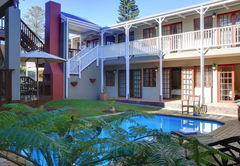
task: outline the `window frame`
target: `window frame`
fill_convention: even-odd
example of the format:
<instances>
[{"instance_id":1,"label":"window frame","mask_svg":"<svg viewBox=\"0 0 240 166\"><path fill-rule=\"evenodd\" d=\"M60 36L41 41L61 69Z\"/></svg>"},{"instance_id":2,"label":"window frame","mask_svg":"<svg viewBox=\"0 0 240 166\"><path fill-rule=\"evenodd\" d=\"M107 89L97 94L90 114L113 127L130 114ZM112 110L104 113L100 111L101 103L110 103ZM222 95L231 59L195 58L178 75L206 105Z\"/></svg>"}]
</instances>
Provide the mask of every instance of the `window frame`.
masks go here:
<instances>
[{"instance_id":1,"label":"window frame","mask_svg":"<svg viewBox=\"0 0 240 166\"><path fill-rule=\"evenodd\" d=\"M197 79L196 78L197 68L199 68L200 76L199 81L200 79L200 85L201 83L201 71L200 66L194 66L194 88L200 88L201 86L202 85L198 86L196 85L197 83L196 84ZM207 83L206 79L204 79L204 87L207 88L212 88L213 86L213 72L212 65L204 65L204 76L206 71L205 68L206 67L210 67L212 71L212 75L211 78L212 76L212 81L211 86L207 86L206 87ZM208 69L208 72L206 73L208 73L206 77L209 76L210 76L209 71Z\"/></svg>"},{"instance_id":2,"label":"window frame","mask_svg":"<svg viewBox=\"0 0 240 166\"><path fill-rule=\"evenodd\" d=\"M200 22L199 25L199 29L196 29L195 26L195 21L198 20L200 21L200 18L195 18L193 22L194 31L196 31L200 30ZM212 26L209 28L205 28L205 21L204 24L204 29L209 29L213 28L213 20L212 16L206 16L205 15L204 20L206 18L210 18L211 17L212 19Z\"/></svg>"},{"instance_id":3,"label":"window frame","mask_svg":"<svg viewBox=\"0 0 240 166\"><path fill-rule=\"evenodd\" d=\"M97 39L87 40L87 47L89 47L89 42L93 41L93 48L97 46L95 46L95 41L98 41L99 44L99 38L95 38Z\"/></svg>"},{"instance_id":4,"label":"window frame","mask_svg":"<svg viewBox=\"0 0 240 166\"><path fill-rule=\"evenodd\" d=\"M169 32L170 30L170 34L169 35L172 35L173 34L172 30L172 26L177 24L181 24L181 31L180 33L184 32L182 30L183 30L182 27L182 21L181 21L179 22L178 22L170 24L162 25L162 27L166 27L169 26L170 28ZM163 35L163 36L167 36L168 35ZM177 34L179 34L178 32ZM163 31L163 28L162 29Z\"/></svg>"},{"instance_id":5,"label":"window frame","mask_svg":"<svg viewBox=\"0 0 240 166\"><path fill-rule=\"evenodd\" d=\"M149 27L151 28L147 28L143 29L142 34L142 39L146 39L153 38L157 37L156 31L157 32L155 28L156 27ZM150 37L150 29L154 29L155 31L156 36L154 37ZM146 38L144 38L144 30L148 30L149 32L149 36Z\"/></svg>"},{"instance_id":6,"label":"window frame","mask_svg":"<svg viewBox=\"0 0 240 166\"><path fill-rule=\"evenodd\" d=\"M119 34L118 33L118 43L124 43L126 41L125 38L125 33L121 33ZM129 32L129 41L134 41L134 31L130 31L132 32ZM120 37L119 36L120 36L123 35L124 37L124 42L121 42L119 41ZM133 40L130 40L130 35L133 34Z\"/></svg>"},{"instance_id":7,"label":"window frame","mask_svg":"<svg viewBox=\"0 0 240 166\"><path fill-rule=\"evenodd\" d=\"M115 41L116 37L115 39L114 35L110 36L106 36L105 41L105 45L113 45L117 43ZM111 38L115 40L112 40L115 42L113 43L112 41L108 41L111 43L109 44L107 44L108 40L106 39L110 38L111 39Z\"/></svg>"},{"instance_id":8,"label":"window frame","mask_svg":"<svg viewBox=\"0 0 240 166\"><path fill-rule=\"evenodd\" d=\"M217 17L217 26L220 27L219 20L220 16L228 14L226 15L231 14L232 14L232 25L226 25L229 26L236 25L236 21L235 23L236 19L236 16L235 18L236 14L236 13L240 13L240 10L238 10L234 11L225 13L218 14ZM223 26L221 27L225 27L227 26Z\"/></svg>"},{"instance_id":9,"label":"window frame","mask_svg":"<svg viewBox=\"0 0 240 166\"><path fill-rule=\"evenodd\" d=\"M106 86L115 86L115 70L107 70L106 73Z\"/></svg>"},{"instance_id":10,"label":"window frame","mask_svg":"<svg viewBox=\"0 0 240 166\"><path fill-rule=\"evenodd\" d=\"M143 82L143 87L156 87L156 83L157 85L156 80L156 73L155 68L143 68ZM155 84L151 86L150 83L151 80L150 77L151 79L150 74L150 69L151 71L152 69L155 74ZM144 76L145 72L144 71L147 70L148 70L148 76L146 77ZM149 79L148 80L148 85L145 85L145 78Z\"/></svg>"}]
</instances>

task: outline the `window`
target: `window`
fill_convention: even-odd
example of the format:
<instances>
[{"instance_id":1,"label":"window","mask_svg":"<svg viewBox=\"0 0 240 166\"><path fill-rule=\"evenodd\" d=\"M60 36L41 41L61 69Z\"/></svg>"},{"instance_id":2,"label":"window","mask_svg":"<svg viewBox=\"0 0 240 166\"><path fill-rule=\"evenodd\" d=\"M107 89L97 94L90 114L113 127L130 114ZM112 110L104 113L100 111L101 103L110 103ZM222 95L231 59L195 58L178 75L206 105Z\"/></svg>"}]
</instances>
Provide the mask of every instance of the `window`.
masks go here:
<instances>
[{"instance_id":1,"label":"window","mask_svg":"<svg viewBox=\"0 0 240 166\"><path fill-rule=\"evenodd\" d=\"M143 69L144 84L143 86L146 87L156 87L156 73L154 68L150 68L152 69Z\"/></svg>"},{"instance_id":2,"label":"window","mask_svg":"<svg viewBox=\"0 0 240 166\"><path fill-rule=\"evenodd\" d=\"M123 34L119 34L118 37L118 43L122 43L125 42L125 33L121 33ZM134 31L133 31L129 33L129 41L134 41Z\"/></svg>"},{"instance_id":3,"label":"window","mask_svg":"<svg viewBox=\"0 0 240 166\"><path fill-rule=\"evenodd\" d=\"M106 39L106 45L111 45L115 44L115 37L113 36L107 36Z\"/></svg>"},{"instance_id":4,"label":"window","mask_svg":"<svg viewBox=\"0 0 240 166\"><path fill-rule=\"evenodd\" d=\"M87 43L87 47L92 48L97 47L95 46L99 45L99 39L94 39L92 40L88 40Z\"/></svg>"},{"instance_id":5,"label":"window","mask_svg":"<svg viewBox=\"0 0 240 166\"><path fill-rule=\"evenodd\" d=\"M219 27L228 26L240 24L240 11L236 11L234 12L233 12L221 14L218 15L218 25Z\"/></svg>"},{"instance_id":6,"label":"window","mask_svg":"<svg viewBox=\"0 0 240 166\"><path fill-rule=\"evenodd\" d=\"M106 86L115 86L115 70L110 70L112 71L106 71Z\"/></svg>"},{"instance_id":7,"label":"window","mask_svg":"<svg viewBox=\"0 0 240 166\"><path fill-rule=\"evenodd\" d=\"M212 16L206 16L208 17L204 17L204 29L209 29L213 27L213 23ZM196 18L195 20L194 18L194 30L200 30L200 18Z\"/></svg>"},{"instance_id":8,"label":"window","mask_svg":"<svg viewBox=\"0 0 240 166\"><path fill-rule=\"evenodd\" d=\"M212 66L205 66L204 69L204 86L208 86L212 87L213 83L213 77ZM195 87L199 87L201 86L200 82L201 84L201 76L200 67L195 67Z\"/></svg>"},{"instance_id":9,"label":"window","mask_svg":"<svg viewBox=\"0 0 240 166\"><path fill-rule=\"evenodd\" d=\"M143 29L143 39L151 38L156 37L156 31L155 27L153 27L151 28Z\"/></svg>"},{"instance_id":10,"label":"window","mask_svg":"<svg viewBox=\"0 0 240 166\"><path fill-rule=\"evenodd\" d=\"M168 35L182 33L182 23L180 22L181 23L177 23L166 25L165 24L162 28L162 34L163 36Z\"/></svg>"}]
</instances>

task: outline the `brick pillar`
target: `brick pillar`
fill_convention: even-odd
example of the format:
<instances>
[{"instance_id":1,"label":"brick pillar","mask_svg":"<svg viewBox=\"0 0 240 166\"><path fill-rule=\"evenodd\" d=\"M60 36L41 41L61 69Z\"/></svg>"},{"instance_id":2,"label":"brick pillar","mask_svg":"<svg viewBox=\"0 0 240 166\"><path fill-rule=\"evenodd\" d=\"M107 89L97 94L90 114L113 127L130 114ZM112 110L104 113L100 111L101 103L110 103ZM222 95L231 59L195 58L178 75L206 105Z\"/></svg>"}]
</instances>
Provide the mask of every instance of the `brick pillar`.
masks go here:
<instances>
[{"instance_id":1,"label":"brick pillar","mask_svg":"<svg viewBox=\"0 0 240 166\"><path fill-rule=\"evenodd\" d=\"M60 49L61 33L61 17L60 19L61 12L61 8L60 4L50 1L45 4L45 51L56 56L61 57ZM63 94L64 90L63 85L63 72L60 63L52 63L48 64L45 64L44 74L43 91L44 94L52 95L54 100L59 99L63 99Z\"/></svg>"}]
</instances>

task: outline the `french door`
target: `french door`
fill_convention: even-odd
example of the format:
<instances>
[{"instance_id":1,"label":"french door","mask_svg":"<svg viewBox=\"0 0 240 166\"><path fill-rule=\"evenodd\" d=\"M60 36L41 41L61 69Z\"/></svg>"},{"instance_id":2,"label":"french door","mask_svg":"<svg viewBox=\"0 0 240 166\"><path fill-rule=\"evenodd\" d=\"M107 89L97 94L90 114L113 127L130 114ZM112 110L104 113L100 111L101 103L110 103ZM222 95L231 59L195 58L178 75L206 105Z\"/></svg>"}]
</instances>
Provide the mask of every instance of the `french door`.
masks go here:
<instances>
[{"instance_id":1,"label":"french door","mask_svg":"<svg viewBox=\"0 0 240 166\"><path fill-rule=\"evenodd\" d=\"M188 95L193 95L194 93L194 68L192 67L183 67L182 70L182 99L188 99Z\"/></svg>"},{"instance_id":2,"label":"french door","mask_svg":"<svg viewBox=\"0 0 240 166\"><path fill-rule=\"evenodd\" d=\"M142 92L141 77L141 69L136 69L138 70L133 70L133 80L132 78L133 82L133 97L137 98L141 98L142 96Z\"/></svg>"},{"instance_id":3,"label":"french door","mask_svg":"<svg viewBox=\"0 0 240 166\"><path fill-rule=\"evenodd\" d=\"M235 90L234 83L234 65L221 65L223 66L218 66L218 102L234 102L235 95L234 90Z\"/></svg>"},{"instance_id":4,"label":"french door","mask_svg":"<svg viewBox=\"0 0 240 166\"><path fill-rule=\"evenodd\" d=\"M121 97L126 97L126 71L124 70L119 70L118 73L118 96Z\"/></svg>"},{"instance_id":5,"label":"french door","mask_svg":"<svg viewBox=\"0 0 240 166\"><path fill-rule=\"evenodd\" d=\"M162 72L162 82L163 98L166 99L170 99L171 97L171 68L166 68L168 69L163 69Z\"/></svg>"}]
</instances>

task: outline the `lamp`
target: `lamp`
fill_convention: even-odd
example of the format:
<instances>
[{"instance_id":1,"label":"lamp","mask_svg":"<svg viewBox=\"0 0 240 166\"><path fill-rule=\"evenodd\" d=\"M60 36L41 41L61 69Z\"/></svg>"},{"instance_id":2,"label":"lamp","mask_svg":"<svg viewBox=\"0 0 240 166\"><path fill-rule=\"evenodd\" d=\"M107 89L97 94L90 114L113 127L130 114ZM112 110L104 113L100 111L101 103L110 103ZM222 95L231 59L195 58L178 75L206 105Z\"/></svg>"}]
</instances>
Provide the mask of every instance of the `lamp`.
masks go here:
<instances>
[{"instance_id":1,"label":"lamp","mask_svg":"<svg viewBox=\"0 0 240 166\"><path fill-rule=\"evenodd\" d=\"M158 71L158 67L156 67L155 70L156 73Z\"/></svg>"},{"instance_id":2,"label":"lamp","mask_svg":"<svg viewBox=\"0 0 240 166\"><path fill-rule=\"evenodd\" d=\"M213 63L212 68L214 71L216 69L216 65L217 64Z\"/></svg>"},{"instance_id":3,"label":"lamp","mask_svg":"<svg viewBox=\"0 0 240 166\"><path fill-rule=\"evenodd\" d=\"M159 28L158 27L158 25L155 25L155 29Z\"/></svg>"},{"instance_id":4,"label":"lamp","mask_svg":"<svg viewBox=\"0 0 240 166\"><path fill-rule=\"evenodd\" d=\"M118 35L115 33L114 36L115 37Z\"/></svg>"},{"instance_id":5,"label":"lamp","mask_svg":"<svg viewBox=\"0 0 240 166\"><path fill-rule=\"evenodd\" d=\"M114 72L113 73L115 74L116 73L116 69L112 71Z\"/></svg>"},{"instance_id":6,"label":"lamp","mask_svg":"<svg viewBox=\"0 0 240 166\"><path fill-rule=\"evenodd\" d=\"M213 11L212 18L215 18L216 17L216 13L214 12Z\"/></svg>"}]
</instances>

